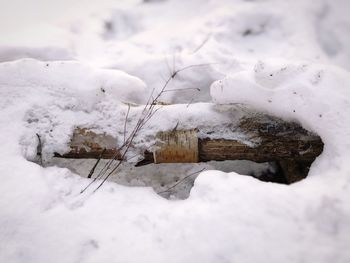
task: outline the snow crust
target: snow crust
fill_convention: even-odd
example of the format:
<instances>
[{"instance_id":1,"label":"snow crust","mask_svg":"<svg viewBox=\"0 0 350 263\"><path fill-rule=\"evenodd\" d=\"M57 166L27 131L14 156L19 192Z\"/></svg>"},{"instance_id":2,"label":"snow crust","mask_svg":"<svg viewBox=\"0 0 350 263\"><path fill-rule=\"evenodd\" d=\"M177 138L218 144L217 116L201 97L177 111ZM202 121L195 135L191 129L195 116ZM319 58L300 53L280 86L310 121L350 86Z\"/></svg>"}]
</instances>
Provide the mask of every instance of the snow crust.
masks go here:
<instances>
[{"instance_id":1,"label":"snow crust","mask_svg":"<svg viewBox=\"0 0 350 263\"><path fill-rule=\"evenodd\" d=\"M350 149L350 64L348 0L292 1L262 0L251 1L169 0L163 1L118 3L106 13L94 9L94 14L56 24L53 39L65 36L59 44L48 39L47 31L32 36L29 32L12 39L14 43L0 42L0 133L1 142L0 161L0 262L349 262L350 224ZM84 126L121 138L128 103L144 103L153 89L159 90L172 72L185 66L206 64L180 72L168 89L189 88L186 92L167 92L163 101L187 104L191 101L244 104L288 120L295 120L321 137L325 144L324 151L312 165L308 178L290 186L262 182L250 177L216 171L205 171L196 178L188 200L165 200L148 187L127 187L108 182L95 194L78 195L90 180L78 176L67 169L55 167L44 168L27 160L34 157L37 143L35 133L40 133L44 142L44 153L65 152L73 127ZM170 106L158 113L136 142L147 146L148 135L157 130L168 130L176 125L171 119L177 119L183 128L190 127L193 122L209 126L237 121L235 112L221 111L202 102L195 107ZM134 106L130 114L129 130L143 107ZM193 88L202 89L198 94Z\"/></svg>"}]
</instances>

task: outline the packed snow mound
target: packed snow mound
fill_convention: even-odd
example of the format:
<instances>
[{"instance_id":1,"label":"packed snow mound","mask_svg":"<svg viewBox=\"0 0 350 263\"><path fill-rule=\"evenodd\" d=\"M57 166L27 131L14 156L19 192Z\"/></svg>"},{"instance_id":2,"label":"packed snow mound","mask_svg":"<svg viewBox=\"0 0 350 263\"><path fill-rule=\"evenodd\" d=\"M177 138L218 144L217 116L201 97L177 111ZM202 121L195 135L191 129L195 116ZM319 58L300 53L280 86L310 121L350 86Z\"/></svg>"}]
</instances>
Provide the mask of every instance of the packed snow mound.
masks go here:
<instances>
[{"instance_id":1,"label":"packed snow mound","mask_svg":"<svg viewBox=\"0 0 350 263\"><path fill-rule=\"evenodd\" d=\"M73 57L73 52L68 49L60 47L49 46L43 47L37 47L15 46L2 46L0 49L0 62L12 61L21 59L26 58L31 58L44 61L65 60L73 60L74 56Z\"/></svg>"},{"instance_id":2,"label":"packed snow mound","mask_svg":"<svg viewBox=\"0 0 350 263\"><path fill-rule=\"evenodd\" d=\"M24 58L31 58L39 60L47 61L58 60L62 61L63 60L73 60L73 55L71 51L64 48L58 47L46 46L48 47L26 47L16 46L14 47L10 46L5 47L0 47L0 62L3 62L17 60Z\"/></svg>"},{"instance_id":3,"label":"packed snow mound","mask_svg":"<svg viewBox=\"0 0 350 263\"><path fill-rule=\"evenodd\" d=\"M68 144L74 127L80 126L94 128L105 127L104 132L109 132L112 128L116 132L115 125L108 130L108 123L114 115L116 125L122 127L126 117L120 116L120 107L126 103L141 103L146 100L145 92L146 86L143 81L122 71L109 69L99 69L74 61L64 61L44 62L31 59L25 59L16 61L0 63L0 110L4 112L9 107L16 106L18 113L28 130L20 135L20 141L23 156L31 160L36 156L36 133L40 134L43 144L43 156L51 156L55 151L62 153L68 150Z\"/></svg>"},{"instance_id":4,"label":"packed snow mound","mask_svg":"<svg viewBox=\"0 0 350 263\"><path fill-rule=\"evenodd\" d=\"M171 84L171 88L189 88L187 90L165 93L163 100L176 103L187 103L191 100L203 102L211 101L209 88L212 82L225 76L250 66L258 59L264 60L273 57L283 57L287 59L298 59L311 61L315 63L332 63L350 70L350 59L349 36L350 19L346 12L349 8L349 0L320 0L310 1L300 0L294 1L266 0L262 1L228 0L217 1L207 0L174 0L149 2L141 1L112 1L107 5L104 1L89 4L87 9L81 1L79 11L80 16L66 17L66 21L52 25L56 30L44 30L40 36L22 33L22 43L20 39L12 45L20 46L31 38L36 40L31 49L0 47L0 61L29 57L45 60L49 58L61 60L67 56L105 68L112 68L122 70L142 79L150 89L160 90L164 82L174 71L190 65L199 64L207 64L205 66L183 71ZM60 44L61 52L53 47L58 43L46 40L48 36L65 40ZM62 58L57 57L64 49L69 54L61 54ZM196 92L193 88L200 88L200 93ZM11 53L1 52L3 48ZM47 47L48 43L52 45L51 50ZM41 48L41 55L39 50L34 48Z\"/></svg>"},{"instance_id":5,"label":"packed snow mound","mask_svg":"<svg viewBox=\"0 0 350 263\"><path fill-rule=\"evenodd\" d=\"M102 111L113 119L120 108L108 110L119 104L113 104L111 100L104 101L93 111L72 110L69 106L69 93L51 92L57 80L53 79L51 88L49 80L35 78L33 73L25 74L22 66L8 71L3 70L10 79L2 79L0 101L9 101L6 105L2 102L0 134L7 139L2 143L3 150L0 154L0 172L2 176L0 207L1 241L11 248L0 250L0 258L5 262L80 262L126 262L150 261L155 262L234 262L238 261L255 262L260 258L264 262L295 262L300 260L309 261L346 263L350 257L348 250L350 224L349 189L350 185L348 161L349 157L349 123L348 110L345 106L349 103L349 73L334 67L293 62L262 61L250 70L241 71L213 84L212 97L218 103L244 103L277 116L301 121L303 125L320 134L325 143L324 153L313 164L308 178L291 186L260 182L250 177L216 171L207 171L198 176L188 199L176 202L162 199L149 188L128 188L108 182L96 193L83 195L78 194L90 181L72 174L69 170L55 167L44 168L23 159L21 140L25 134L32 133L33 126L39 132L59 141L68 140L72 125L79 123L91 124L99 119L98 110ZM221 116L204 104L183 125L190 125L204 114L213 114L213 121ZM155 119L170 128L166 110ZM173 104L171 113L172 117L183 114ZM3 69L29 61L0 64ZM17 78L22 74L27 76L28 85L22 80ZM46 63L30 61L40 67L46 68ZM323 73L320 81L318 76L321 69ZM36 81L46 86L34 85ZM277 77L271 81L271 74ZM36 249L45 246L45 250ZM36 142L32 139L25 142Z\"/></svg>"},{"instance_id":6,"label":"packed snow mound","mask_svg":"<svg viewBox=\"0 0 350 263\"><path fill-rule=\"evenodd\" d=\"M350 19L344 12L350 8L347 0L285 1L274 0L254 1L235 0L211 1L196 0L188 1L169 0L156 3L142 3L128 6L111 8L111 10L78 22L74 21L74 26L79 25L80 31L72 33L72 41L76 47L75 52L78 59L93 61L100 66L121 69L144 80L149 87L160 89L165 80L176 70L193 64L208 64L205 66L182 72L171 84L171 88L188 88L190 90L166 93L163 100L175 103L188 103L189 100L205 102L210 101L209 88L213 81L250 66L258 59L264 60L273 57L283 57L287 59L299 59L311 61L315 63L331 63L350 69L350 51L349 46L350 38L348 32L350 25ZM196 92L190 88L201 88L200 93ZM81 41L82 36L92 41Z\"/></svg>"},{"instance_id":7,"label":"packed snow mound","mask_svg":"<svg viewBox=\"0 0 350 263\"><path fill-rule=\"evenodd\" d=\"M323 169L311 169L309 174L325 174L325 169L334 171L335 166L330 166L329 161L339 165L350 156L349 146L350 138L349 132L350 114L350 73L340 68L326 65L312 64L305 62L294 62L278 60L260 61L249 70L245 70L214 82L211 87L211 95L215 103L222 104L239 103L252 106L258 110L270 113L284 119L299 122L307 129L315 132L321 137L325 145L323 154L319 158L318 167ZM336 176L346 176L343 172ZM347 165L341 168L348 170Z\"/></svg>"},{"instance_id":8,"label":"packed snow mound","mask_svg":"<svg viewBox=\"0 0 350 263\"><path fill-rule=\"evenodd\" d=\"M23 87L23 89L30 89L37 94L41 92L48 93L54 93L58 96L79 99L80 103L84 103L91 106L102 100L108 99L136 103L140 103L145 100L144 94L146 87L143 81L124 72L118 70L106 69L97 69L80 63L75 61L65 61L43 62L31 59L24 59L17 61L4 63L0 64L0 85L3 87L12 87L12 90L19 87Z\"/></svg>"}]
</instances>

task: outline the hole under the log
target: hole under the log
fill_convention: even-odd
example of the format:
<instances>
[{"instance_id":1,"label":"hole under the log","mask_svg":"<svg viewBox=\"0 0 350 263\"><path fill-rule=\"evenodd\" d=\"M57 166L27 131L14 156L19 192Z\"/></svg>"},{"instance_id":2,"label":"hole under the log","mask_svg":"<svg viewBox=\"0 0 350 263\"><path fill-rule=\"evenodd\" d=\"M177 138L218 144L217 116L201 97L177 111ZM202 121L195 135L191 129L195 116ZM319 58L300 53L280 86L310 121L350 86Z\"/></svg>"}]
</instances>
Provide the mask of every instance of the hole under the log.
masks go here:
<instances>
[{"instance_id":1,"label":"hole under the log","mask_svg":"<svg viewBox=\"0 0 350 263\"><path fill-rule=\"evenodd\" d=\"M117 173L113 174L109 180L116 183L127 186L135 186L152 187L155 192L168 199L187 199L198 175L197 171L204 169L209 170L219 170L225 172L235 172L242 175L251 176L261 181L279 183L285 184L288 183L278 163L272 162L257 163L249 160L229 160L225 161L213 161L191 164L193 163L180 163L150 164L136 168L135 165L130 163L123 163ZM76 159L55 157L45 162L45 166L55 166L68 169L77 174L83 177L87 177L91 168L95 165L96 159ZM96 168L97 173L108 161L108 159L102 159Z\"/></svg>"}]
</instances>

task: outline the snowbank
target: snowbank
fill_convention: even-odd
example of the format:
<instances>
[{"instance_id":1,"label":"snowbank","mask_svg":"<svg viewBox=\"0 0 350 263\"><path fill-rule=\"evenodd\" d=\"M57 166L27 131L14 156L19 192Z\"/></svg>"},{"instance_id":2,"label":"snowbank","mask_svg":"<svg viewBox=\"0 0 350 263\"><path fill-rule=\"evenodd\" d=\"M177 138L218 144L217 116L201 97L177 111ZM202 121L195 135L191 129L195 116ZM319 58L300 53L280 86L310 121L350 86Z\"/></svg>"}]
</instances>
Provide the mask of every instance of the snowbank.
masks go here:
<instances>
[{"instance_id":1,"label":"snowbank","mask_svg":"<svg viewBox=\"0 0 350 263\"><path fill-rule=\"evenodd\" d=\"M64 48L58 47L49 46L45 47L38 47L14 46L2 46L0 49L0 62L12 61L17 60L24 58L31 58L44 61L63 60L73 60L73 54L68 50Z\"/></svg>"},{"instance_id":2,"label":"snowbank","mask_svg":"<svg viewBox=\"0 0 350 263\"><path fill-rule=\"evenodd\" d=\"M348 137L349 133L346 104L349 100L347 94L349 74L339 69L313 65L304 66L297 63L277 64L260 63L250 71L239 73L239 79L234 75L212 85L212 96L218 102L247 103L285 118L300 120L303 124L321 135L325 142L325 151L312 166L309 178L291 186L264 183L238 174L209 171L199 175L188 199L183 201L169 201L161 198L150 188L131 188L108 183L96 194L79 195L80 191L89 181L61 168L42 168L24 159L20 142L24 134L32 131L33 126L26 126L28 110L32 110L33 104L41 103L53 124L60 127L58 134L48 134L52 139L67 134L70 126L83 120L86 125L97 120L94 112L75 111L64 107L56 111L48 103L58 104L69 98L68 93L57 89L56 83L66 83L64 79L52 80L52 88L43 74L36 78L30 69L37 67L41 70L46 70L46 64L32 60L1 64L7 77L1 81L2 101L0 134L5 139L2 144L0 172L2 176L0 208L1 243L6 245L1 247L0 256L2 261L11 262L80 262L138 262L142 261L163 262L233 262L237 261L256 262L291 262L315 260L319 262L347 262L350 256L347 250L350 212L349 199ZM285 67L288 73L284 73L274 81L270 81L270 75ZM322 80L314 84L315 77L322 67ZM49 127L36 124L41 132ZM119 105L106 100L102 105ZM157 120L166 120L166 115L161 114ZM210 115L210 110L203 105L203 109ZM175 106L172 114L179 114ZM78 82L75 91L80 92ZM327 88L333 83L335 88ZM193 114L200 116L200 111ZM26 63L32 64L28 69ZM76 66L69 65L70 70ZM92 92L97 90L90 86ZM22 81L25 75L27 82ZM272 102L264 102L271 98Z\"/></svg>"},{"instance_id":3,"label":"snowbank","mask_svg":"<svg viewBox=\"0 0 350 263\"><path fill-rule=\"evenodd\" d=\"M315 63L331 63L350 69L349 29L350 19L345 13L349 9L347 0L323 0L311 1L299 0L290 2L276 0L250 1L239 0L229 1L192 0L190 1L163 1L159 3L143 3L122 7L117 7L92 18L80 21L80 32L72 34L77 59L96 63L101 66L121 69L144 80L149 87L159 89L164 81L173 71L190 65L203 63L208 65L182 72L178 78L171 84L173 88L201 88L200 94L190 90L165 94L163 99L168 102L188 103L191 97L196 101L210 101L209 88L212 82L229 74L245 69L255 63L257 59L265 60L275 56L293 60L297 59L311 61ZM81 38L89 40L82 43Z\"/></svg>"},{"instance_id":4,"label":"snowbank","mask_svg":"<svg viewBox=\"0 0 350 263\"><path fill-rule=\"evenodd\" d=\"M349 69L349 15L342 15L347 9L349 1L280 1L274 0L252 1L170 1L137 4L99 16L88 17L86 22L76 21L64 30L70 32L71 55L79 61L40 61L29 59L0 63L0 136L1 140L0 163L0 262L232 262L349 262L350 224L349 188L350 126L350 77L347 71L330 65L336 64ZM120 102L143 102L150 89L161 87L171 71L185 66L203 63L214 63L209 65L181 72L170 88L201 88L201 93L168 93L164 100L188 103L193 98L198 101L208 101L212 98L218 103L243 103L286 119L298 120L305 127L319 134L325 143L324 153L313 163L308 178L290 186L261 182L249 177L215 171L208 171L199 175L189 198L182 201L168 201L155 194L152 189L141 187L130 188L107 182L96 194L78 195L90 181L59 167L43 168L25 159L33 154L36 146L35 133L40 133L45 141L62 146L56 151L63 151L75 124L98 129L106 124L106 118L115 125L105 127L105 131L118 132L116 127L124 121L127 107ZM231 115L222 116L204 104L185 121L184 127L198 120L204 122L203 114L213 114L213 123L236 118ZM160 113L153 125L168 128L176 125L167 119L168 113L181 119L182 112L172 105L173 111ZM105 35L106 19L113 25L122 21L126 27L114 27L116 31ZM3 60L22 58L20 49L18 54L2 55ZM31 56L46 60L45 56L39 57L35 50ZM272 57L285 58L268 61ZM129 27L130 19L136 21Z\"/></svg>"},{"instance_id":5,"label":"snowbank","mask_svg":"<svg viewBox=\"0 0 350 263\"><path fill-rule=\"evenodd\" d=\"M278 116L284 119L298 121L306 128L319 134L326 145L326 152L333 150L329 157L341 154L348 154L348 151L343 149L348 148L347 137L340 136L341 134L346 135L349 128L348 123L349 113L350 81L348 72L340 68L324 65L317 65L304 62L276 61L261 61L249 70L239 72L226 77L213 83L211 87L211 94L214 102L221 104L234 103L239 103L252 105L257 109L261 111L265 111Z\"/></svg>"},{"instance_id":6,"label":"snowbank","mask_svg":"<svg viewBox=\"0 0 350 263\"><path fill-rule=\"evenodd\" d=\"M91 127L100 119L107 119L100 116L108 113L108 107L115 112L121 103L138 103L146 100L145 94L146 86L142 81L121 71L108 69L98 69L73 61L40 62L32 59L24 59L19 61L0 63L0 88L1 99L0 108L4 115L7 108L16 107L18 120L23 120L23 123L29 130L21 135L21 144L24 148L24 156L31 160L36 151L36 145L35 133L39 134L45 143L44 155L53 153L53 151L63 152L67 150L67 145L74 127L85 124Z\"/></svg>"},{"instance_id":7,"label":"snowbank","mask_svg":"<svg viewBox=\"0 0 350 263\"><path fill-rule=\"evenodd\" d=\"M107 98L114 100L136 103L140 103L145 100L145 85L140 79L131 76L119 70L99 69L95 69L75 61L65 61L43 62L30 59L24 59L19 61L4 63L0 65L0 86L22 87L24 89L34 89L37 94L41 91L48 93L57 93L61 96L81 99L83 103L90 105Z\"/></svg>"},{"instance_id":8,"label":"snowbank","mask_svg":"<svg viewBox=\"0 0 350 263\"><path fill-rule=\"evenodd\" d=\"M223 0L219 2L207 0L145 2L140 0L126 1L102 1L97 4L81 0L76 3L72 12L73 5L68 5L64 11L63 3L56 3L64 15L58 23L56 12L52 12L52 19L48 19L46 13L44 17L49 25L49 29L42 30L36 23L24 33L16 27L12 31L17 37L9 43L7 35L1 43L17 46L30 45L32 50L20 49L12 50L12 55L0 53L0 60L28 57L43 59L52 58L56 60L63 60L48 50L42 49L42 55L38 54L34 49L46 47L54 49L57 45L75 59L101 67L119 69L142 79L150 89L160 89L164 80L170 76L174 70L190 65L203 63L209 65L182 72L180 77L171 84L175 88L201 88L200 94L192 91L167 93L162 100L169 102L188 103L191 98L201 102L210 100L209 89L212 82L225 76L248 67L258 59L262 60L274 57L307 60L317 63L332 63L350 69L349 29L350 20L346 13L348 9L348 0L322 0L310 1L300 0L289 2L277 0L252 1L238 0Z\"/></svg>"}]
</instances>

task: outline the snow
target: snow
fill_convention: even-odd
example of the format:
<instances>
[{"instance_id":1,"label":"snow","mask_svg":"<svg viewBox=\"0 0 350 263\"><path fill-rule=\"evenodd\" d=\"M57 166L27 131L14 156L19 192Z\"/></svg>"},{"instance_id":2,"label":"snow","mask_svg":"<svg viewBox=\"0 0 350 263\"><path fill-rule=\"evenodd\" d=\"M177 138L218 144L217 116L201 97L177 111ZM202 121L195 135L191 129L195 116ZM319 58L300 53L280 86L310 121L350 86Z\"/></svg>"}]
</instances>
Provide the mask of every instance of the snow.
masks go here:
<instances>
[{"instance_id":1,"label":"snow","mask_svg":"<svg viewBox=\"0 0 350 263\"><path fill-rule=\"evenodd\" d=\"M21 144L29 147L24 147L25 155L28 159L32 159L36 151L36 146L35 132L40 135L45 145L43 152L51 154L55 151L60 152L67 151L67 143L70 139L72 131L76 126L91 125L100 118L102 108L115 106L122 101L126 103L139 103L146 99L142 96L147 86L142 81L121 71L108 69L98 69L73 61L65 61L43 62L30 59L24 59L12 62L5 62L0 64L1 110L5 113L7 108L15 107L18 112L19 120L24 120L31 131L21 135ZM50 146L56 144L56 149ZM109 114L107 109L105 113Z\"/></svg>"},{"instance_id":2,"label":"snow","mask_svg":"<svg viewBox=\"0 0 350 263\"><path fill-rule=\"evenodd\" d=\"M350 112L349 37L350 19L347 13L350 3L346 0L291 1L265 0L169 1L128 1L116 3L105 1L100 5L80 1L69 13L57 3L51 7L46 4L43 17L33 11L41 1L33 1L33 5L13 5L23 24L9 23L0 40L0 132L1 138L0 165L0 262L272 262L349 262L350 207L349 202ZM243 105L289 120L297 121L320 136L325 144L324 151L314 162L306 179L290 186L262 182L248 176L214 170L206 171L197 176L188 198L184 200L168 200L156 194L146 179L133 183L139 187L123 186L109 181L95 193L78 194L91 181L61 167L42 167L27 160L34 159L37 143L36 132L42 137L44 158L49 158L54 151L64 152L73 130L77 126L87 127L99 133L106 132L121 141L128 104L132 105L127 129L131 132L144 103L153 89L159 90L174 71L190 65L201 65L179 72L168 89L187 88L189 90L163 93L162 101L182 104L163 107L136 139L136 144L145 147L151 146L150 135L155 131L173 129L179 120L179 128L189 128L195 123L203 128L234 123L240 118L235 109ZM209 101L232 106L213 106ZM181 170L173 167L172 176ZM6 15L3 21L8 22L11 16ZM61 11L64 19L57 21Z\"/></svg>"},{"instance_id":3,"label":"snow","mask_svg":"<svg viewBox=\"0 0 350 263\"><path fill-rule=\"evenodd\" d=\"M203 170L218 170L228 172L236 172L240 174L253 176L257 178L261 177L265 173L269 172L271 173L275 171L275 167L269 163L255 163L251 161L243 160L235 160L233 161L225 161L219 162L211 161L206 163L184 164L171 163L163 164L151 164L139 167L134 167L134 163L123 163L119 172L111 177L109 181L115 182L122 185L131 186L135 186L152 187L155 192L166 198L174 200L179 199L188 199L191 189L195 180L198 176L199 172ZM96 161L95 159L73 159L57 158L53 157L43 164L47 167L54 166L66 168L86 178L89 173L92 166L93 167ZM96 169L98 171L106 164L108 160L101 160ZM176 184L176 187L172 187Z\"/></svg>"},{"instance_id":4,"label":"snow","mask_svg":"<svg viewBox=\"0 0 350 263\"><path fill-rule=\"evenodd\" d=\"M347 142L341 134L347 133L347 119L349 115L348 108L349 102L346 98L350 96L348 72L340 68L324 65L309 64L301 62L280 62L282 61L264 62L260 61L250 70L240 72L231 76L227 76L225 79L214 82L211 88L211 94L215 102L220 104L240 102L249 105L253 105L260 110L266 111L287 120L297 120L306 128L319 134L328 147L333 148L337 151L331 154L339 154L341 148L347 147Z\"/></svg>"}]
</instances>

